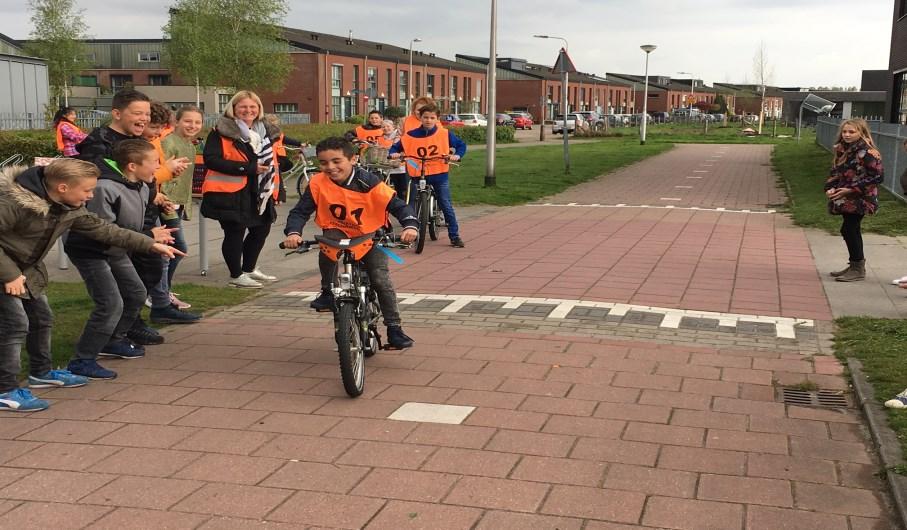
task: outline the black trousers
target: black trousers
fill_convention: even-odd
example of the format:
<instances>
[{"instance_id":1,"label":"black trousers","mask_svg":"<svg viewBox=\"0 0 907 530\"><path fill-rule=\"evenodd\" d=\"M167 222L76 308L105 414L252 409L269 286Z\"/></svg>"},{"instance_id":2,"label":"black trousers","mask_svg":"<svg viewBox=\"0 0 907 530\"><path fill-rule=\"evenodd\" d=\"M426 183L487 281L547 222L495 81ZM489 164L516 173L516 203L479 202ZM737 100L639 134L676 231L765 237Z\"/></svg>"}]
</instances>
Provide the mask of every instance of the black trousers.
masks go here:
<instances>
[{"instance_id":1,"label":"black trousers","mask_svg":"<svg viewBox=\"0 0 907 530\"><path fill-rule=\"evenodd\" d=\"M864 216L861 214L842 214L842 224L840 229L840 233L844 240L848 250L850 261L860 261L864 260L863 245L861 230L861 222Z\"/></svg>"},{"instance_id":2,"label":"black trousers","mask_svg":"<svg viewBox=\"0 0 907 530\"><path fill-rule=\"evenodd\" d=\"M265 244L271 228L270 223L249 227L239 223L219 221L224 233L224 238L222 244L222 251L225 261L230 273L231 278L237 278L243 273L248 273L256 270L257 260Z\"/></svg>"}]
</instances>

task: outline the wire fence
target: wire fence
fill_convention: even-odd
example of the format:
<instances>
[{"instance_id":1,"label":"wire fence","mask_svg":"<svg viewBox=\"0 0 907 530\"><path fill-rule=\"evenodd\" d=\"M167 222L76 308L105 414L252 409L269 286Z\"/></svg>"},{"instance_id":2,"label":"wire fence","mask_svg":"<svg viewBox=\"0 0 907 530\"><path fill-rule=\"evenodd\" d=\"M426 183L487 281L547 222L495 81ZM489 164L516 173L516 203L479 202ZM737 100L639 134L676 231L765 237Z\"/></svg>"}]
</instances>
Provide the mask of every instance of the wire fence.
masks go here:
<instances>
[{"instance_id":1,"label":"wire fence","mask_svg":"<svg viewBox=\"0 0 907 530\"><path fill-rule=\"evenodd\" d=\"M907 152L904 147L904 143L907 139L907 125L902 125L873 121L869 118L864 118L868 120L874 143L881 153L885 176L882 186L901 198L907 200L907 194L901 185L902 177L907 179ZM820 117L817 122L816 131L816 142L830 152L833 148L838 134L838 130L843 119L837 118Z\"/></svg>"}]
</instances>

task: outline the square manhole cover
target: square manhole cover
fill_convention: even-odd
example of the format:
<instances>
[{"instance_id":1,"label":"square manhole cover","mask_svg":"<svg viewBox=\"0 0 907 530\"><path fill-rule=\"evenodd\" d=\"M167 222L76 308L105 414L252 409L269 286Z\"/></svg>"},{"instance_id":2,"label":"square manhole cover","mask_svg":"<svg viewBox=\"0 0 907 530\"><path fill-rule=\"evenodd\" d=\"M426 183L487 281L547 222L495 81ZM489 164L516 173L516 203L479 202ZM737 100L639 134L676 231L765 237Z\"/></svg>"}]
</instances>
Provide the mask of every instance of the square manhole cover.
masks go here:
<instances>
[{"instance_id":1,"label":"square manhole cover","mask_svg":"<svg viewBox=\"0 0 907 530\"><path fill-rule=\"evenodd\" d=\"M806 406L828 408L846 408L850 406L847 394L841 391L829 390L805 390L796 388L780 387L778 394L778 400L787 405Z\"/></svg>"}]
</instances>

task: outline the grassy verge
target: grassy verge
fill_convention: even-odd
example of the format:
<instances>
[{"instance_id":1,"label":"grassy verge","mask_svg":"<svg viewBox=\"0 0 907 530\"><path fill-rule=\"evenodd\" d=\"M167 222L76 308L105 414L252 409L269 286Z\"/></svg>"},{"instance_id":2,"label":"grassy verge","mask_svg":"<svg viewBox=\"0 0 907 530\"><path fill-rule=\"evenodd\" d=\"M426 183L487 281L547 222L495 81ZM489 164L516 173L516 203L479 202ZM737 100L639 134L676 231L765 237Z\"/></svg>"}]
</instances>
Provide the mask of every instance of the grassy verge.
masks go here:
<instances>
[{"instance_id":1,"label":"grassy verge","mask_svg":"<svg viewBox=\"0 0 907 530\"><path fill-rule=\"evenodd\" d=\"M48 286L47 295L55 317L52 342L52 351L54 366L64 366L68 363L77 340L93 307L83 283L75 283L53 282ZM182 299L192 302L192 312L209 312L214 309L238 304L250 298L254 293L246 290L205 286L194 284L175 284L174 291L180 293ZM27 360L23 360L22 367L27 370ZM147 308L142 310L147 320Z\"/></svg>"},{"instance_id":2,"label":"grassy verge","mask_svg":"<svg viewBox=\"0 0 907 530\"><path fill-rule=\"evenodd\" d=\"M835 336L835 352L842 362L848 357L854 357L862 361L863 369L875 391L876 397L882 403L907 388L907 360L904 355L907 350L907 321L903 320L862 317L844 317L836 320L837 328ZM907 410L890 409L888 413L889 423L901 443L902 450L907 456Z\"/></svg>"},{"instance_id":3,"label":"grassy verge","mask_svg":"<svg viewBox=\"0 0 907 530\"><path fill-rule=\"evenodd\" d=\"M840 217L829 215L827 211L823 185L831 163L831 155L811 140L804 139L799 144L795 142L779 144L775 147L772 160L775 169L787 186L789 197L788 207L795 223L801 226L819 228L836 234L840 227ZM885 189L880 189L879 199L880 207L878 214L864 218L862 225L863 232L894 236L907 234L907 204Z\"/></svg>"},{"instance_id":4,"label":"grassy verge","mask_svg":"<svg viewBox=\"0 0 907 530\"><path fill-rule=\"evenodd\" d=\"M670 149L669 143L640 145L636 139L622 138L611 138L599 141L572 145L570 149L571 161L571 171L569 175L564 173L563 148L558 145L541 145L499 150L496 155L496 173L497 187L485 189L486 151L478 151L468 154L459 168L452 168L450 181L452 197L457 205L483 204L500 205L513 205L532 201L564 190L572 186Z\"/></svg>"},{"instance_id":5,"label":"grassy verge","mask_svg":"<svg viewBox=\"0 0 907 530\"><path fill-rule=\"evenodd\" d=\"M724 127L720 124L710 123L707 130L702 124L657 123L647 126L647 142L656 143L717 143L740 144L772 144L795 143L796 128L778 126L776 136L772 138L772 128L770 123L763 127L763 136L745 136L740 132L744 127L737 123L730 123ZM618 136L638 138L640 132L634 127L611 128L611 133ZM804 137L810 132L803 130Z\"/></svg>"}]
</instances>

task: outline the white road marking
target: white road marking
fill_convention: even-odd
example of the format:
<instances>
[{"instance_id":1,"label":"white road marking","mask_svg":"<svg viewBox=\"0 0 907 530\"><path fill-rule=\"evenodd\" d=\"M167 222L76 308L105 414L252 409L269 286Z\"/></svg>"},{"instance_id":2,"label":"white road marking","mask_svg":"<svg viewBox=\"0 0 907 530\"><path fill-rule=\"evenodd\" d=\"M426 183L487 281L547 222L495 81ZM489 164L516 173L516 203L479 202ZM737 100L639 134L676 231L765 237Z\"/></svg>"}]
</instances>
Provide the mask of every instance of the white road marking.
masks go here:
<instances>
[{"instance_id":1,"label":"white road marking","mask_svg":"<svg viewBox=\"0 0 907 530\"><path fill-rule=\"evenodd\" d=\"M476 407L413 402L407 402L402 405L387 417L392 420L449 424L460 424L474 411Z\"/></svg>"},{"instance_id":2,"label":"white road marking","mask_svg":"<svg viewBox=\"0 0 907 530\"><path fill-rule=\"evenodd\" d=\"M664 205L654 206L645 204L641 205L630 205L623 203L613 205L601 204L597 203L593 204L579 204L575 203L569 204L562 204L545 203L541 204L530 204L527 206L542 207L568 207L591 208L647 208L688 210L709 211L715 211L731 213L751 213L755 214L776 213L777 211L773 209L765 210L755 210L743 209L737 210L720 207L716 208L709 208L694 206L684 207L672 205ZM662 200L683 200L678 198L662 198ZM686 177L693 179L700 179L704 177Z\"/></svg>"},{"instance_id":3,"label":"white road marking","mask_svg":"<svg viewBox=\"0 0 907 530\"><path fill-rule=\"evenodd\" d=\"M683 199L681 198L667 198L663 197L659 199L663 201L680 201Z\"/></svg>"}]
</instances>

